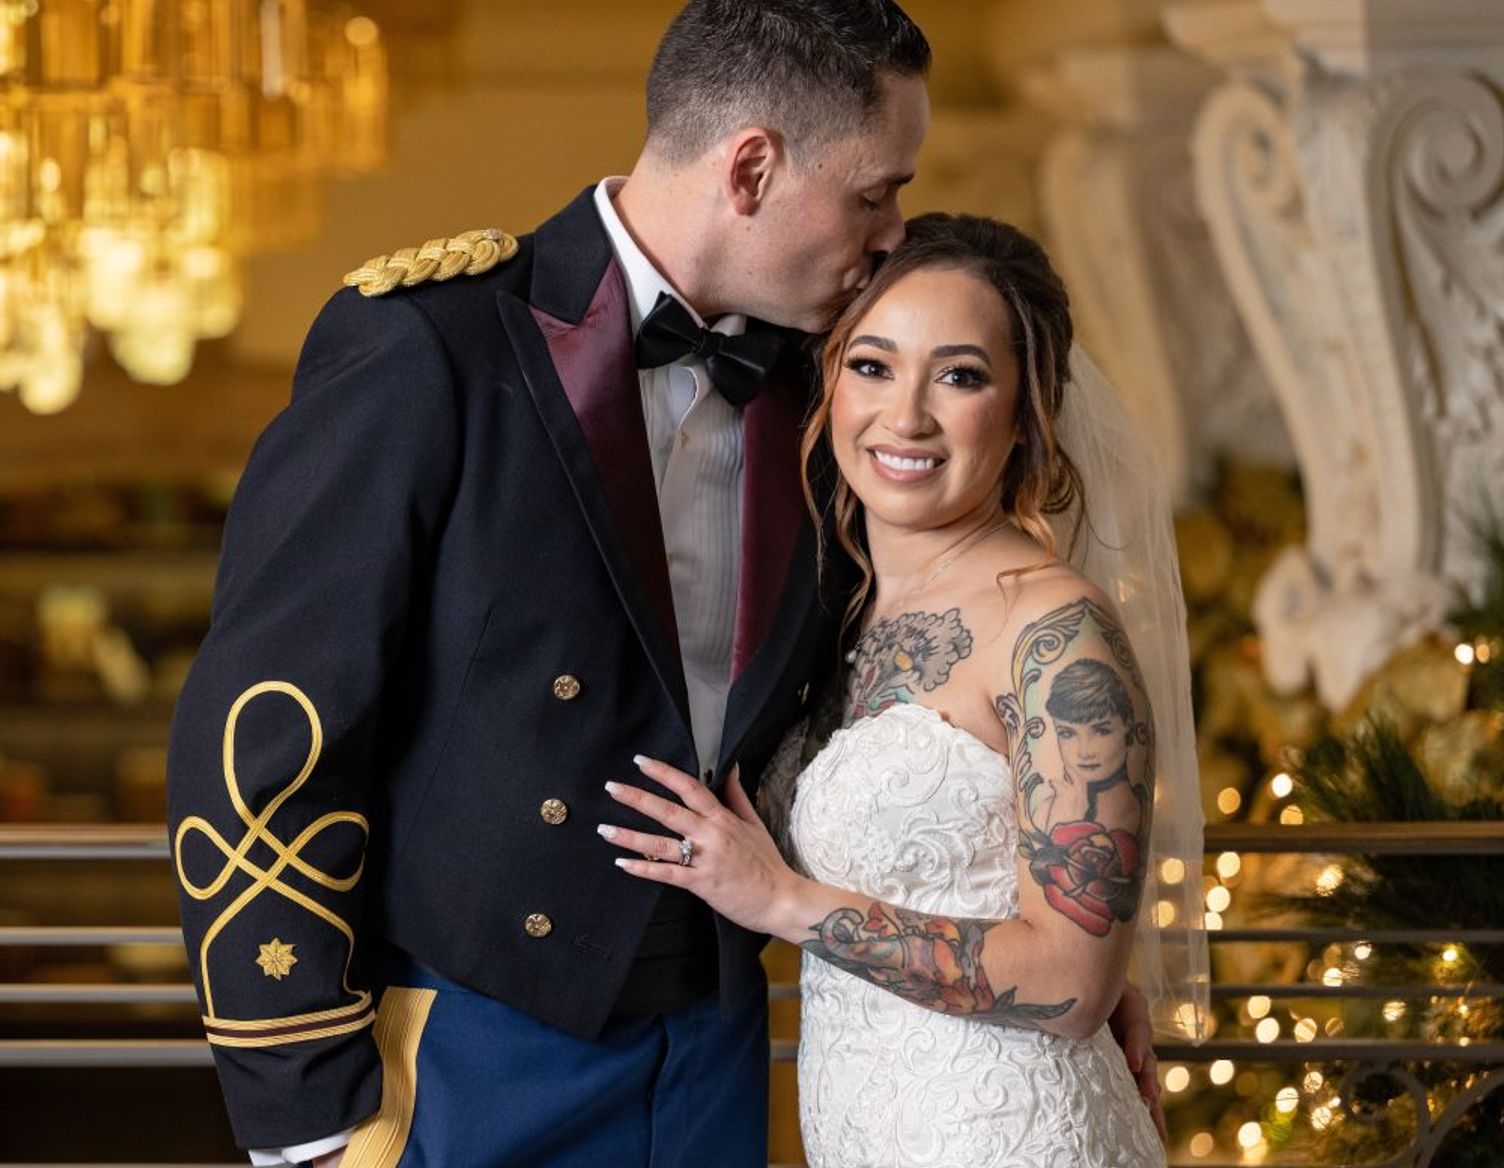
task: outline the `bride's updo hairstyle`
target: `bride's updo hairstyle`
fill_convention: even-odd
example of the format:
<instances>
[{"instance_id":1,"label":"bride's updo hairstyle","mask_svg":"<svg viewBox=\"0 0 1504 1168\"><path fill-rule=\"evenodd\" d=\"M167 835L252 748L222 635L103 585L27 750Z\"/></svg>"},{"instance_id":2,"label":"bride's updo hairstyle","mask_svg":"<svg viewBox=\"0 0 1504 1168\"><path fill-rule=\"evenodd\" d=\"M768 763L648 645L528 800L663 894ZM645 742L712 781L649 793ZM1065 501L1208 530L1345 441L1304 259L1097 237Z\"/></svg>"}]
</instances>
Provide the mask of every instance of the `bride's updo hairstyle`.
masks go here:
<instances>
[{"instance_id":1,"label":"bride's updo hairstyle","mask_svg":"<svg viewBox=\"0 0 1504 1168\"><path fill-rule=\"evenodd\" d=\"M1073 328L1066 288L1040 245L1018 229L984 217L934 213L915 218L907 224L907 236L835 324L822 353L823 392L807 426L802 445L805 496L819 531L823 531L810 479L812 459L822 441L828 444L833 395L849 342L870 310L905 277L919 271L956 271L969 273L994 289L1007 308L1014 356L1019 366L1017 444L1007 459L999 489L1003 512L1038 544L1048 559L1060 553L1048 516L1074 512L1070 541L1074 544L1085 510L1079 473L1057 440L1057 425L1069 380ZM837 470L833 504L836 538L862 571L863 579L847 611L847 625L863 610L874 577L862 530L860 501Z\"/></svg>"}]
</instances>

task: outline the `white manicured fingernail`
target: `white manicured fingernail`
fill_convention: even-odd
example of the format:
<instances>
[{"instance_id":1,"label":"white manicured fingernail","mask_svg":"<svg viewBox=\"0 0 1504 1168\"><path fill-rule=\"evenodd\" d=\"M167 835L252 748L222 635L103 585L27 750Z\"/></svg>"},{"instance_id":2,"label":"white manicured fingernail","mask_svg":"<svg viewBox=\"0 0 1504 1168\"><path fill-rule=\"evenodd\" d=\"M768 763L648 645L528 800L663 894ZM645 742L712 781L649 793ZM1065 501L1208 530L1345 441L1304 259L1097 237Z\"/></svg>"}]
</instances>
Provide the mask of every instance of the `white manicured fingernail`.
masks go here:
<instances>
[{"instance_id":1,"label":"white manicured fingernail","mask_svg":"<svg viewBox=\"0 0 1504 1168\"><path fill-rule=\"evenodd\" d=\"M615 839L618 834L617 828L604 824L600 824L597 829L599 834L606 839Z\"/></svg>"},{"instance_id":2,"label":"white manicured fingernail","mask_svg":"<svg viewBox=\"0 0 1504 1168\"><path fill-rule=\"evenodd\" d=\"M614 795L621 790L621 785L613 781L607 781L604 786L605 790L610 794Z\"/></svg>"},{"instance_id":3,"label":"white manicured fingernail","mask_svg":"<svg viewBox=\"0 0 1504 1168\"><path fill-rule=\"evenodd\" d=\"M632 760L637 767L643 768L651 761L647 757L640 755L634 755Z\"/></svg>"},{"instance_id":4,"label":"white manicured fingernail","mask_svg":"<svg viewBox=\"0 0 1504 1168\"><path fill-rule=\"evenodd\" d=\"M614 862L619 868L627 869L633 861L625 858L617 858Z\"/></svg>"}]
</instances>

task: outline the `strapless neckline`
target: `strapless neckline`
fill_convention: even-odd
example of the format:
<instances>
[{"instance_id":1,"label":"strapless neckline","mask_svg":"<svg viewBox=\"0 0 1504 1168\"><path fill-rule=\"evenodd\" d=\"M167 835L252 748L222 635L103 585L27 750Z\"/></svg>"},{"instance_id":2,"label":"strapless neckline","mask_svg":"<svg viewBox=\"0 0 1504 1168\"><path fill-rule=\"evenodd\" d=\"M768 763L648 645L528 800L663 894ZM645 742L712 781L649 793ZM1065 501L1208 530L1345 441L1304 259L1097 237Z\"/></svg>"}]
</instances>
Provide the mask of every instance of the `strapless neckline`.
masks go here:
<instances>
[{"instance_id":1,"label":"strapless neckline","mask_svg":"<svg viewBox=\"0 0 1504 1168\"><path fill-rule=\"evenodd\" d=\"M1001 761L1011 771L1011 764L1006 755L989 744L974 733L952 722L939 710L919 702L895 702L873 714L867 715L833 732L831 736L831 743L843 735L849 735L863 730L896 712L920 712L921 719L944 727L962 739L978 746Z\"/></svg>"}]
</instances>

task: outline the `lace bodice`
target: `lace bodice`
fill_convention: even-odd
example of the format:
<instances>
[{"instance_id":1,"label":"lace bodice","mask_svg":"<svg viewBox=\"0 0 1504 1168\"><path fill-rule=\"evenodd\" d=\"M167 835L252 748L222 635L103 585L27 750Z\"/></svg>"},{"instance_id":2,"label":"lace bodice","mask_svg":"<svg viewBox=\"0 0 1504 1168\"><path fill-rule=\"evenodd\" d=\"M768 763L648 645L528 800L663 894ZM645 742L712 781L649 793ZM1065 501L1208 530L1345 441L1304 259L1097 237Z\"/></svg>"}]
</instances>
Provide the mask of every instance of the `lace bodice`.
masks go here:
<instances>
[{"instance_id":1,"label":"lace bodice","mask_svg":"<svg viewBox=\"0 0 1504 1168\"><path fill-rule=\"evenodd\" d=\"M1147 1168L1164 1165L1164 1154L1119 1050L1105 1029L1084 1042L938 1014L806 955L803 966L799 1074L802 1129L810 1168ZM978 739L920 704L898 704L838 732L798 777L788 824L788 844L804 871L822 882L921 911L997 919L1018 916L1014 783L1006 760Z\"/></svg>"}]
</instances>

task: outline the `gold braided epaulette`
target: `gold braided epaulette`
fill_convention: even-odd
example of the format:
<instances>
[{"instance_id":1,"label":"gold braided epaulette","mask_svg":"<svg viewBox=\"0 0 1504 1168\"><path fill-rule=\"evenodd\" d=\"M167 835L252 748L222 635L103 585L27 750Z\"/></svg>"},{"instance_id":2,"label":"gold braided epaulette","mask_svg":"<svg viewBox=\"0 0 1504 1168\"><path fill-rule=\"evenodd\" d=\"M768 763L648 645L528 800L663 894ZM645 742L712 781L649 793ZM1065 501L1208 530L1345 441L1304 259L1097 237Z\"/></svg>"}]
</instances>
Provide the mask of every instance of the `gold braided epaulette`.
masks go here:
<instances>
[{"instance_id":1,"label":"gold braided epaulette","mask_svg":"<svg viewBox=\"0 0 1504 1168\"><path fill-rule=\"evenodd\" d=\"M481 229L446 238L430 240L420 247L401 249L389 255L381 255L344 276L344 284L358 288L367 297L381 296L399 287L411 287L430 281L445 281L460 275L479 275L511 259L517 254L519 246L515 238L497 229Z\"/></svg>"}]
</instances>

